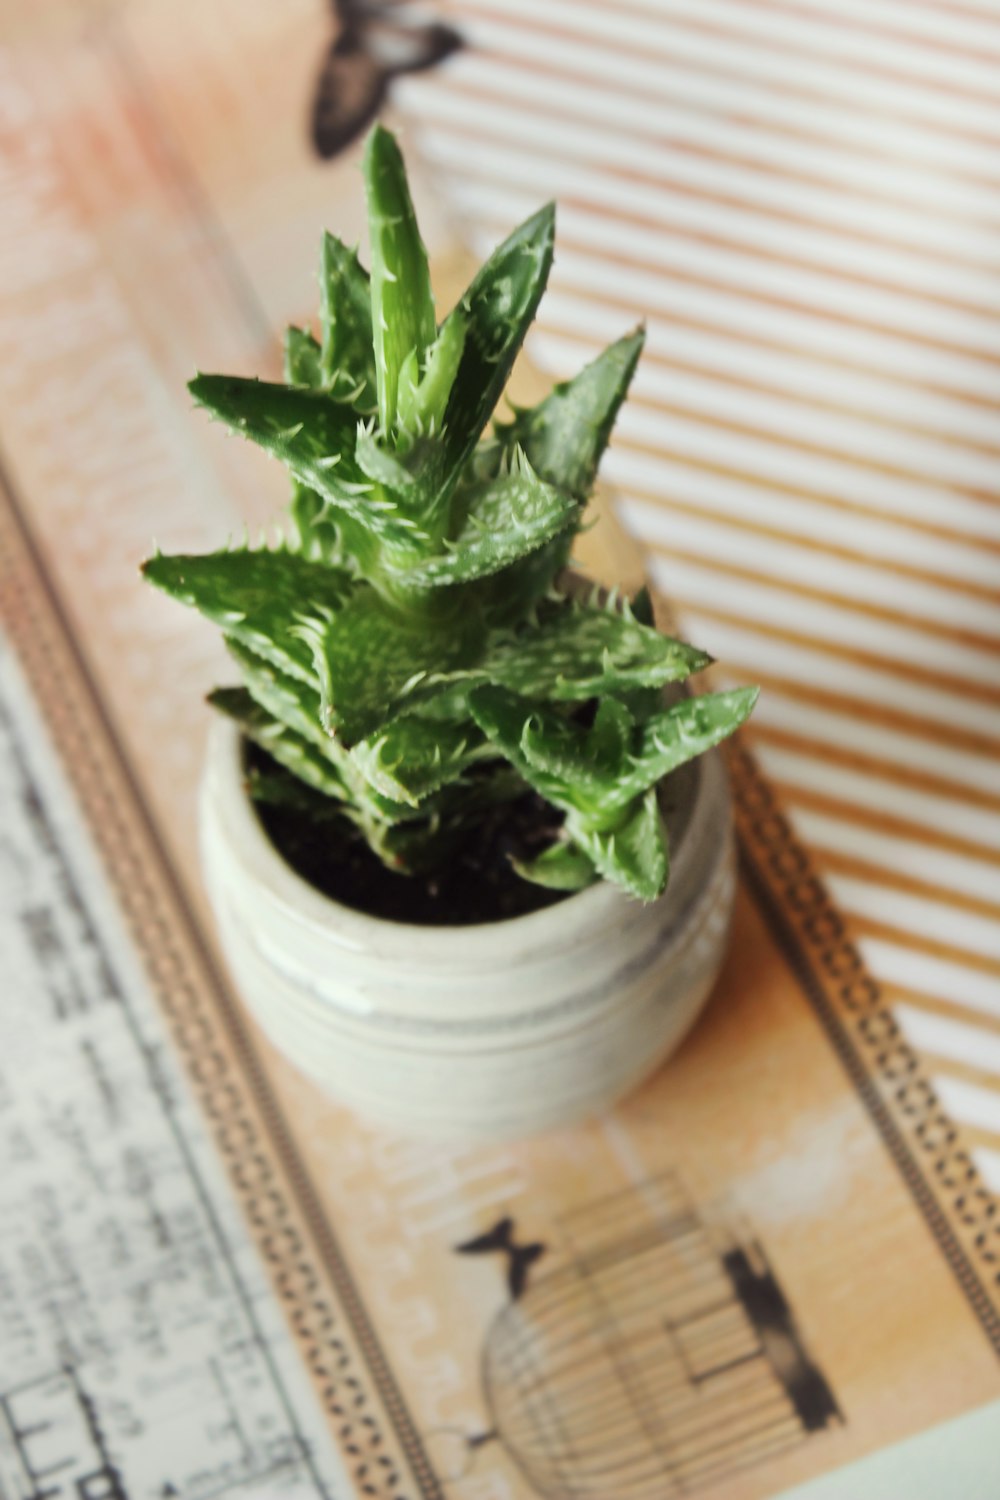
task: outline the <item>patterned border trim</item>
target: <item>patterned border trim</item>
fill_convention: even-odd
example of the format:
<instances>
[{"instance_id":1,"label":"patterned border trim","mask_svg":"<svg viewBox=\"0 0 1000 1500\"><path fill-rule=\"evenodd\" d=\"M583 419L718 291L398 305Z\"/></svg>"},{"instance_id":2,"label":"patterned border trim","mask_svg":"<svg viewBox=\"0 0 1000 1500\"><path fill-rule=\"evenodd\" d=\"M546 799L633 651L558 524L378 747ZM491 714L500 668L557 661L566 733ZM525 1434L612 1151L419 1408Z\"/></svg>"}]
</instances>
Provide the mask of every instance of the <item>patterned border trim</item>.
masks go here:
<instances>
[{"instance_id":1,"label":"patterned border trim","mask_svg":"<svg viewBox=\"0 0 1000 1500\"><path fill-rule=\"evenodd\" d=\"M1000 1215L997 1198L984 1187L955 1125L945 1113L913 1049L906 1042L810 862L805 850L796 842L753 758L740 746L729 753L743 871L756 900L849 1077L994 1349L1000 1356Z\"/></svg>"},{"instance_id":2,"label":"patterned border trim","mask_svg":"<svg viewBox=\"0 0 1000 1500\"><path fill-rule=\"evenodd\" d=\"M361 1300L337 1239L316 1195L265 1076L240 1010L199 934L196 923L145 811L126 759L46 573L13 488L0 461L0 618L19 656L101 856L126 921L261 1254L359 1493L374 1500L444 1500L443 1492Z\"/></svg>"}]
</instances>

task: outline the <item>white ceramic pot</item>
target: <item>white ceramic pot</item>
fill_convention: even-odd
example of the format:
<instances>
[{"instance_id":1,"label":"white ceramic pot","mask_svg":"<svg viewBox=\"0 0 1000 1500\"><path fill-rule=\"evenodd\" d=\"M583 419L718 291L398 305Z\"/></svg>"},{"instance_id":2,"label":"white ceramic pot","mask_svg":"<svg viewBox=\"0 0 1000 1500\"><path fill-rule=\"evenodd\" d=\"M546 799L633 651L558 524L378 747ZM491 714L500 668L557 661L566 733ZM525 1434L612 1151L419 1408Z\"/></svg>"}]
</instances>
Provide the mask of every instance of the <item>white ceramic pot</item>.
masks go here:
<instances>
[{"instance_id":1,"label":"white ceramic pot","mask_svg":"<svg viewBox=\"0 0 1000 1500\"><path fill-rule=\"evenodd\" d=\"M300 878L271 845L245 792L241 740L234 727L221 720L212 729L201 803L202 859L226 954L245 1000L274 1044L336 1099L397 1130L479 1141L526 1135L603 1112L650 1074L683 1039L708 997L724 955L734 896L734 855L727 781L717 751L705 756L670 779L677 806L667 816L673 839L669 889L660 900L645 906L603 882L535 913L492 924L461 927L426 927L377 919L335 903Z\"/></svg>"}]
</instances>

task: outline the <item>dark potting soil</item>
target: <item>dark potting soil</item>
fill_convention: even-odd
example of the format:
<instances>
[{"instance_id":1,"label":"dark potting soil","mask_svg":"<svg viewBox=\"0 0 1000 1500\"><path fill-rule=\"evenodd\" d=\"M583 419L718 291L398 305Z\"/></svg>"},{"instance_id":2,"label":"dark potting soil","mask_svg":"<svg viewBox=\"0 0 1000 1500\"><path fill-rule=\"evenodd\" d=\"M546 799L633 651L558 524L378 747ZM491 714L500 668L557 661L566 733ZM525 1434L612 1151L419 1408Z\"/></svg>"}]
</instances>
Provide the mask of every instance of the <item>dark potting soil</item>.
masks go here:
<instances>
[{"instance_id":1,"label":"dark potting soil","mask_svg":"<svg viewBox=\"0 0 1000 1500\"><path fill-rule=\"evenodd\" d=\"M533 793L494 809L483 818L465 843L453 852L446 867L432 876L400 874L386 868L347 819L336 817L318 821L304 810L261 802L254 805L261 822L275 848L293 870L323 894L344 905L381 919L424 925L461 926L505 920L553 905L568 893L548 890L520 878L512 867L511 859L532 860L551 842L556 829L552 807ZM259 766L270 758L254 748L249 762Z\"/></svg>"}]
</instances>

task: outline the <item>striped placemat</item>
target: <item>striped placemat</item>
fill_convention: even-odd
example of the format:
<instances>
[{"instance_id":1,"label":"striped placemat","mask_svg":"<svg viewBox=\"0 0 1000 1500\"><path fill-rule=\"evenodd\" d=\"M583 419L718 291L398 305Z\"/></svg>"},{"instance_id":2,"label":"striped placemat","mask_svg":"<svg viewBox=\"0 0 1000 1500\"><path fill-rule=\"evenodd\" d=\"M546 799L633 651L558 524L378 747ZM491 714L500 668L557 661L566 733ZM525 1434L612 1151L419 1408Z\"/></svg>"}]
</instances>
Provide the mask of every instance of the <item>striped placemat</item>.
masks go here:
<instances>
[{"instance_id":1,"label":"striped placemat","mask_svg":"<svg viewBox=\"0 0 1000 1500\"><path fill-rule=\"evenodd\" d=\"M531 353L545 371L562 376L639 318L648 321L648 349L604 472L619 491L625 520L650 549L655 580L676 603L687 631L724 661L731 676L762 682L755 747L854 926L865 958L890 998L902 1035L925 1056L943 1105L965 1128L984 1182L1000 1191L1000 111L1000 5L986 0L629 0L456 0L437 9L460 29L467 45L440 70L403 81L394 95L477 252L547 197L559 198L558 258Z\"/></svg>"}]
</instances>

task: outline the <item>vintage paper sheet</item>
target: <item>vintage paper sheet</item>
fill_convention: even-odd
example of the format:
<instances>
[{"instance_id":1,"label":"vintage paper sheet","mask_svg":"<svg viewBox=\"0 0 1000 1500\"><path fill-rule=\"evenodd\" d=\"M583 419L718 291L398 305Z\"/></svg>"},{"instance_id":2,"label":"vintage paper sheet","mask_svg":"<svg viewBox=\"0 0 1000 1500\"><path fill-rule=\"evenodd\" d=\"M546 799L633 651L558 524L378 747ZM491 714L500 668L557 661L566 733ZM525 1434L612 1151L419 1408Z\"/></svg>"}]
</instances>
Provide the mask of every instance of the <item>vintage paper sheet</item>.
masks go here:
<instances>
[{"instance_id":1,"label":"vintage paper sheet","mask_svg":"<svg viewBox=\"0 0 1000 1500\"><path fill-rule=\"evenodd\" d=\"M199 696L226 668L207 630L140 589L134 570L151 543L205 547L273 513L282 479L189 414L181 382L193 366L274 370L277 326L309 315L317 227L355 232L358 194L354 169L309 156L300 98L329 23L311 7L132 5L119 9L57 8L14 39L0 66L0 584L5 642L0 690L0 768L4 790L4 1048L0 1058L0 1369L0 1494L205 1500L214 1495L455 1496L462 1500L654 1500L690 1492L716 1500L772 1496L1000 1400L1000 1247L995 1200L978 1178L964 1133L949 1120L744 742L730 758L744 873L732 953L707 1015L676 1059L620 1111L582 1129L495 1150L462 1150L391 1138L331 1105L269 1050L247 1021L218 961L197 875L194 800L206 720Z\"/></svg>"}]
</instances>

